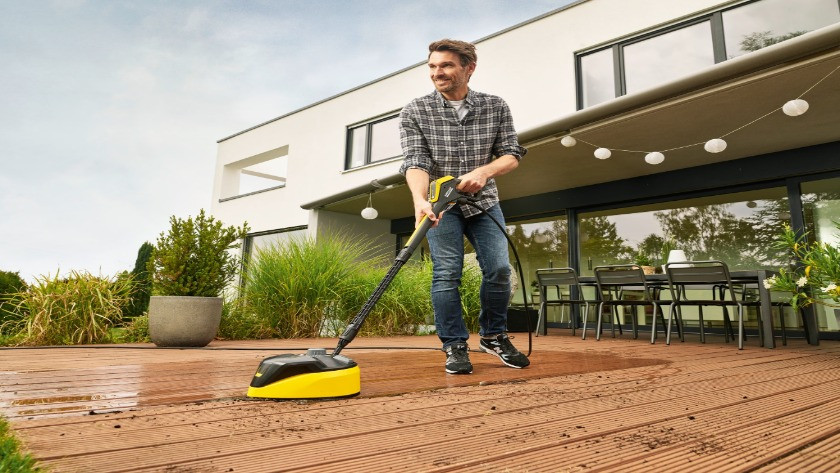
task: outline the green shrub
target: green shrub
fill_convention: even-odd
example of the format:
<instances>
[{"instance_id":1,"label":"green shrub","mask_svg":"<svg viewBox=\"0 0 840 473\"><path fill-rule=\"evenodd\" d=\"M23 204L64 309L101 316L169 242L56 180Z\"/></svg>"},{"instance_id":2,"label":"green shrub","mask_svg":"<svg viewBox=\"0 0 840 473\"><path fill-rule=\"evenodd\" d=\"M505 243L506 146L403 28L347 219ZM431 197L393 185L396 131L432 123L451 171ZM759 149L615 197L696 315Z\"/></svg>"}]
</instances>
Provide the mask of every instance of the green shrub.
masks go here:
<instances>
[{"instance_id":1,"label":"green shrub","mask_svg":"<svg viewBox=\"0 0 840 473\"><path fill-rule=\"evenodd\" d=\"M246 236L248 229L247 222L241 227L224 227L222 222L207 216L203 208L197 217L184 220L171 216L169 232L160 234L147 268L152 275L153 287L153 294L167 296L196 296L217 297L234 278L239 268L239 259L230 250L239 246L233 244Z\"/></svg>"},{"instance_id":2,"label":"green shrub","mask_svg":"<svg viewBox=\"0 0 840 473\"><path fill-rule=\"evenodd\" d=\"M139 249L134 268L131 273L134 284L129 304L123 316L130 317L136 317L141 315L148 310L149 301L152 288L152 279L148 269L148 263L151 259L155 247L150 242L144 242Z\"/></svg>"},{"instance_id":3,"label":"green shrub","mask_svg":"<svg viewBox=\"0 0 840 473\"><path fill-rule=\"evenodd\" d=\"M131 288L131 278L104 278L74 271L66 278L52 277L48 276L37 278L27 291L16 293L10 297L15 310L25 316L11 324L12 328L4 333L21 334L23 344L38 345L86 344L108 342L111 338L110 331L122 318L121 308L126 304Z\"/></svg>"},{"instance_id":4,"label":"green shrub","mask_svg":"<svg viewBox=\"0 0 840 473\"><path fill-rule=\"evenodd\" d=\"M129 322L124 325L123 329L121 342L128 343L146 343L151 341L149 336L148 325L149 327L148 315L144 314L130 319Z\"/></svg>"},{"instance_id":5,"label":"green shrub","mask_svg":"<svg viewBox=\"0 0 840 473\"><path fill-rule=\"evenodd\" d=\"M24 280L20 277L19 272L0 271L0 328L6 321L13 321L22 317L22 314L15 312L8 298L13 294L25 291L27 286Z\"/></svg>"},{"instance_id":6,"label":"green shrub","mask_svg":"<svg viewBox=\"0 0 840 473\"><path fill-rule=\"evenodd\" d=\"M35 461L30 455L21 452L19 442L10 430L8 422L4 419L0 417L0 472L21 473L29 473L43 471L35 466Z\"/></svg>"}]
</instances>

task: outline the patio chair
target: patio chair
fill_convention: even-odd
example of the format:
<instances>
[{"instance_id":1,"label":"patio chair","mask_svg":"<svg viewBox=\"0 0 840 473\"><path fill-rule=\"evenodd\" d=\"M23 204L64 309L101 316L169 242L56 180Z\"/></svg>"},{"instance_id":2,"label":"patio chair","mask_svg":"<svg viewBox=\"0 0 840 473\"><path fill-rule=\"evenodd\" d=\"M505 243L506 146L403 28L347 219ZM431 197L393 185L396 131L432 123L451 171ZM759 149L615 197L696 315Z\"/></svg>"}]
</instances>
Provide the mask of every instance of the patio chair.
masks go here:
<instances>
[{"instance_id":1,"label":"patio chair","mask_svg":"<svg viewBox=\"0 0 840 473\"><path fill-rule=\"evenodd\" d=\"M541 300L535 332L539 336L541 323L543 328L543 335L547 334L546 320L548 306L559 306L563 309L569 309L569 325L574 336L578 324L573 307L583 305L584 309L583 319L587 320L589 309L589 304L595 302L584 299L576 271L568 266L563 268L541 269L536 270L536 276ZM549 291L552 287L556 292L556 298L551 298ZM578 297L572 300L572 295Z\"/></svg>"},{"instance_id":2,"label":"patio chair","mask_svg":"<svg viewBox=\"0 0 840 473\"><path fill-rule=\"evenodd\" d=\"M785 301L775 301L771 304L778 309L782 342L783 346L787 345L785 313L784 312L785 308L792 308L795 314L799 314L802 321L802 326L807 327L807 321L801 309L793 308L789 302ZM756 284L743 283L733 280L736 296L740 293L742 301L758 301L758 297ZM721 285L719 291L722 300L726 289ZM764 345L763 332L759 331L760 344ZM808 331L806 327L805 333L807 340L808 336ZM761 323L761 316L759 311L759 316L758 323ZM772 336L776 338L775 329ZM728 317L728 311L724 314ZM731 331L731 322L730 324L730 333ZM723 310L726 311L726 306ZM733 340L735 335L732 335Z\"/></svg>"},{"instance_id":3,"label":"patio chair","mask_svg":"<svg viewBox=\"0 0 840 473\"><path fill-rule=\"evenodd\" d=\"M630 311L634 339L638 338L638 328L637 313L639 307L652 306L653 310L653 321L651 337L651 343L655 343L656 333L656 314L661 316L664 328L664 315L646 280L643 272L640 266L634 264L616 265L598 266L594 268L594 272L598 294L600 299L598 306L598 314L596 328L596 340L600 340L602 329L602 318L605 306L609 308L611 329L613 337L615 337L615 328L617 323L621 335L622 329L618 321L618 307L631 307L635 310ZM641 299L629 299L625 296L630 292L639 292L643 295ZM584 322L584 339L586 334L586 320Z\"/></svg>"},{"instance_id":4,"label":"patio chair","mask_svg":"<svg viewBox=\"0 0 840 473\"><path fill-rule=\"evenodd\" d=\"M738 311L738 348L743 350L744 332L744 307L759 307L761 302L736 298L735 289L727 265L720 261L691 261L665 264L665 269L672 298L669 311L668 323L666 333L666 344L670 344L672 323L675 312L681 320L680 308L684 306L694 306L698 307L701 343L705 343L705 333L702 308L708 306L717 306L723 308L725 339L728 343L732 325L728 315L727 306L736 306ZM711 298L689 298L686 290L708 288ZM684 333L680 333L680 339L684 342Z\"/></svg>"}]
</instances>

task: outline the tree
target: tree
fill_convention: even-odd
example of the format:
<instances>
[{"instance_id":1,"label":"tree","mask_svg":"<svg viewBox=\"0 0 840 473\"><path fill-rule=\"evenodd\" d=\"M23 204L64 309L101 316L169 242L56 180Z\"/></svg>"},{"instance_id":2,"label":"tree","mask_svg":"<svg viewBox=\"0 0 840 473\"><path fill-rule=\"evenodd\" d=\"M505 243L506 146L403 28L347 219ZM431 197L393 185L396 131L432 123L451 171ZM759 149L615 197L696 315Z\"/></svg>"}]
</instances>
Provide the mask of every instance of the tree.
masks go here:
<instances>
[{"instance_id":1,"label":"tree","mask_svg":"<svg viewBox=\"0 0 840 473\"><path fill-rule=\"evenodd\" d=\"M151 259L154 247L151 243L147 241L142 244L138 251L134 268L131 272L133 283L133 288L129 304L124 315L128 317L134 317L139 316L148 310L149 301L151 293L152 279L147 269L148 261Z\"/></svg>"},{"instance_id":2,"label":"tree","mask_svg":"<svg viewBox=\"0 0 840 473\"><path fill-rule=\"evenodd\" d=\"M13 304L8 301L9 296L27 290L27 285L24 280L20 277L19 272L0 271L0 326L6 321L19 318L19 314L13 310Z\"/></svg>"}]
</instances>

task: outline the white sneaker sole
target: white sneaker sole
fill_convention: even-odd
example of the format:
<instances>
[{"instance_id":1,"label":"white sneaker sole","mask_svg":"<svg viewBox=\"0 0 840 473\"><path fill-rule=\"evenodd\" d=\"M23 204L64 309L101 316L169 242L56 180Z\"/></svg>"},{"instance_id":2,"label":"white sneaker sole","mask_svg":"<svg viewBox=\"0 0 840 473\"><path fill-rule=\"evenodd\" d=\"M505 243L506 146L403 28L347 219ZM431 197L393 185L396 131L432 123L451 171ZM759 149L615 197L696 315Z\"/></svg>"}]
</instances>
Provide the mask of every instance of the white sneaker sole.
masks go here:
<instances>
[{"instance_id":1,"label":"white sneaker sole","mask_svg":"<svg viewBox=\"0 0 840 473\"><path fill-rule=\"evenodd\" d=\"M464 372L446 369L445 368L446 373L451 374L471 374L474 372L471 370L468 372Z\"/></svg>"}]
</instances>

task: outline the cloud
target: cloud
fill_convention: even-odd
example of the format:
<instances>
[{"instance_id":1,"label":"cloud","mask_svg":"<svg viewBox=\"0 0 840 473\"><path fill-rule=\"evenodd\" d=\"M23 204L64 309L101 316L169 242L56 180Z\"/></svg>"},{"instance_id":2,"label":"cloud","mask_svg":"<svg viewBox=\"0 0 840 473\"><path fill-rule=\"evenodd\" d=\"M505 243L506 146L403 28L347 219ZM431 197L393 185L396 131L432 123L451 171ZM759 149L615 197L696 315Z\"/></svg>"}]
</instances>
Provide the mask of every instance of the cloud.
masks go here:
<instances>
[{"instance_id":1,"label":"cloud","mask_svg":"<svg viewBox=\"0 0 840 473\"><path fill-rule=\"evenodd\" d=\"M0 2L0 100L0 143L4 144L0 172L0 269L18 271L29 280L36 275L75 269L110 275L133 267L138 247L167 227L169 215L191 216L210 205L217 140L423 60L426 43L445 36L475 39L557 7L569 1L518 2L513 0L396 2L381 0L353 1L192 1L95 2L79 1Z\"/></svg>"}]
</instances>

